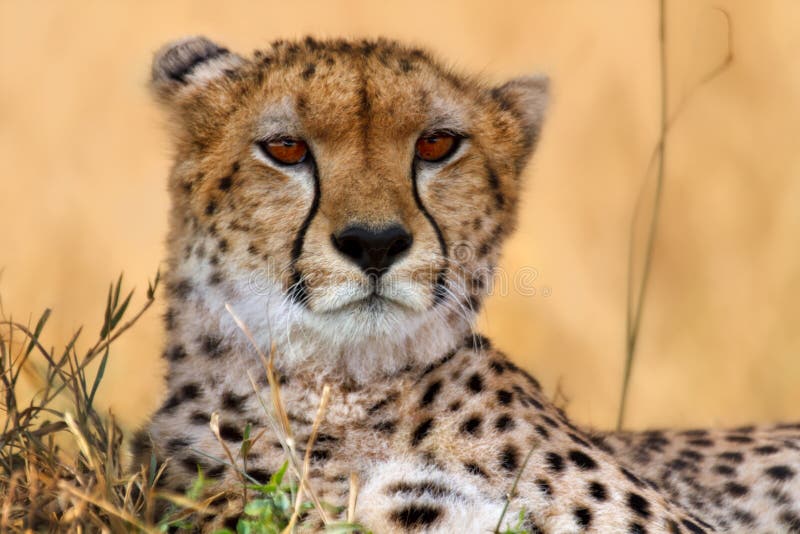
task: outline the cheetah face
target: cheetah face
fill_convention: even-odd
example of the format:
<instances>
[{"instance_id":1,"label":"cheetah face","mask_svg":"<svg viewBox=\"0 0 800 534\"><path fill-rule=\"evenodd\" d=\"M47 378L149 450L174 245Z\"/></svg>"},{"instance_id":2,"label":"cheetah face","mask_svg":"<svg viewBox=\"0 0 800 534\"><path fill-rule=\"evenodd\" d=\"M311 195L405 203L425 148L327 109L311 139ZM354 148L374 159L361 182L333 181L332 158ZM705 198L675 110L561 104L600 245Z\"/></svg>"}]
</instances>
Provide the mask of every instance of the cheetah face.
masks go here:
<instances>
[{"instance_id":1,"label":"cheetah face","mask_svg":"<svg viewBox=\"0 0 800 534\"><path fill-rule=\"evenodd\" d=\"M177 144L177 161L171 177L174 237L184 243L184 257L172 261L191 271L199 284L235 306L259 295L272 298L272 307L328 339L407 337L430 322L471 322L485 292L501 243L514 224L520 185L518 176L538 137L546 98L546 80L539 78L518 79L492 89L473 79L455 75L420 51L389 42L307 41L295 43L280 42L246 60L201 37L166 46L155 58L152 87L170 112Z\"/></svg>"}]
</instances>

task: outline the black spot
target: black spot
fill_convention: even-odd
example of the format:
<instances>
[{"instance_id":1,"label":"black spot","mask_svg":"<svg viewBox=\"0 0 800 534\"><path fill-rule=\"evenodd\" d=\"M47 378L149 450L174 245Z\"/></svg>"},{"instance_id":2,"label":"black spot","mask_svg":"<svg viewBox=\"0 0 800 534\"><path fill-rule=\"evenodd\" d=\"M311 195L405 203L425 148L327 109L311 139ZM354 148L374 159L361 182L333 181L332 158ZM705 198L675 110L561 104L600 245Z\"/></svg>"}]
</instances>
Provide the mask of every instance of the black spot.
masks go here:
<instances>
[{"instance_id":1,"label":"black spot","mask_svg":"<svg viewBox=\"0 0 800 534\"><path fill-rule=\"evenodd\" d=\"M159 409L159 413L171 413L175 408L181 404L182 400L180 394L174 394L165 401Z\"/></svg>"},{"instance_id":2,"label":"black spot","mask_svg":"<svg viewBox=\"0 0 800 534\"><path fill-rule=\"evenodd\" d=\"M777 465L769 468L765 470L765 473L774 480L782 482L791 479L795 475L794 471L790 467L783 465Z\"/></svg>"},{"instance_id":3,"label":"black spot","mask_svg":"<svg viewBox=\"0 0 800 534\"><path fill-rule=\"evenodd\" d=\"M718 474L725 476L735 476L736 472L735 468L731 467L730 465L719 464L712 467L712 471Z\"/></svg>"},{"instance_id":4,"label":"black spot","mask_svg":"<svg viewBox=\"0 0 800 534\"><path fill-rule=\"evenodd\" d=\"M230 516L225 519L223 523L224 527L234 532L237 532L237 528L239 519L239 517L235 515L234 516Z\"/></svg>"},{"instance_id":5,"label":"black spot","mask_svg":"<svg viewBox=\"0 0 800 534\"><path fill-rule=\"evenodd\" d=\"M670 534L680 534L680 529L677 523L673 520L669 519L667 522L668 527L670 530Z\"/></svg>"},{"instance_id":6,"label":"black spot","mask_svg":"<svg viewBox=\"0 0 800 534\"><path fill-rule=\"evenodd\" d=\"M219 428L220 435L224 440L234 442L240 442L244 439L242 431L237 427L229 423L222 423Z\"/></svg>"},{"instance_id":7,"label":"black spot","mask_svg":"<svg viewBox=\"0 0 800 534\"><path fill-rule=\"evenodd\" d=\"M220 252L223 253L227 252L227 251L229 247L228 241L225 239L220 239L218 242L218 247Z\"/></svg>"},{"instance_id":8,"label":"black spot","mask_svg":"<svg viewBox=\"0 0 800 534\"><path fill-rule=\"evenodd\" d=\"M210 200L206 206L205 210L205 214L210 216L214 214L217 208L217 205L215 200Z\"/></svg>"},{"instance_id":9,"label":"black spot","mask_svg":"<svg viewBox=\"0 0 800 534\"><path fill-rule=\"evenodd\" d=\"M268 483L272 476L271 472L264 469L254 469L248 468L247 473L249 476L261 483Z\"/></svg>"},{"instance_id":10,"label":"black spot","mask_svg":"<svg viewBox=\"0 0 800 534\"><path fill-rule=\"evenodd\" d=\"M495 374L500 375L505 371L505 369L502 363L496 360L491 360L489 363L490 368L492 369Z\"/></svg>"},{"instance_id":11,"label":"black spot","mask_svg":"<svg viewBox=\"0 0 800 534\"><path fill-rule=\"evenodd\" d=\"M181 450L189 445L189 440L185 438L173 438L167 442L167 446L166 446L169 451L173 453Z\"/></svg>"},{"instance_id":12,"label":"black spot","mask_svg":"<svg viewBox=\"0 0 800 534\"><path fill-rule=\"evenodd\" d=\"M571 450L569 453L569 457L572 462L580 469L585 471L588 470L593 470L597 468L597 464L591 457L580 451L576 450Z\"/></svg>"},{"instance_id":13,"label":"black spot","mask_svg":"<svg viewBox=\"0 0 800 534\"><path fill-rule=\"evenodd\" d=\"M755 522L755 517L750 513L744 510L738 509L734 509L733 514L734 519L738 522L745 525L752 526Z\"/></svg>"},{"instance_id":14,"label":"black spot","mask_svg":"<svg viewBox=\"0 0 800 534\"><path fill-rule=\"evenodd\" d=\"M429 526L435 523L441 517L441 510L437 507L421 504L408 505L392 512L390 517L392 521L405 528L415 528Z\"/></svg>"},{"instance_id":15,"label":"black spot","mask_svg":"<svg viewBox=\"0 0 800 534\"><path fill-rule=\"evenodd\" d=\"M146 430L138 430L133 436L131 443L131 451L135 458L141 456L146 452L149 451L151 447L151 442L149 434Z\"/></svg>"},{"instance_id":16,"label":"black spot","mask_svg":"<svg viewBox=\"0 0 800 534\"><path fill-rule=\"evenodd\" d=\"M424 394L422 398L420 403L422 407L432 404L438 394L441 390L442 384L441 380L437 380L429 385Z\"/></svg>"},{"instance_id":17,"label":"black spot","mask_svg":"<svg viewBox=\"0 0 800 534\"><path fill-rule=\"evenodd\" d=\"M732 462L737 464L743 462L743 454L739 452L730 451L728 452L724 452L718 455L720 459Z\"/></svg>"},{"instance_id":18,"label":"black spot","mask_svg":"<svg viewBox=\"0 0 800 534\"><path fill-rule=\"evenodd\" d=\"M705 530L704 530L693 522L687 519L682 519L681 523L694 534L705 534Z\"/></svg>"},{"instance_id":19,"label":"black spot","mask_svg":"<svg viewBox=\"0 0 800 534\"><path fill-rule=\"evenodd\" d=\"M170 331L174 329L175 325L175 319L176 315L174 310L172 308L168 308L164 315L164 321L166 330Z\"/></svg>"},{"instance_id":20,"label":"black spot","mask_svg":"<svg viewBox=\"0 0 800 534\"><path fill-rule=\"evenodd\" d=\"M568 437L575 443L584 447L588 448L592 448L592 445L585 440L573 433L567 433Z\"/></svg>"},{"instance_id":21,"label":"black spot","mask_svg":"<svg viewBox=\"0 0 800 534\"><path fill-rule=\"evenodd\" d=\"M507 406L511 404L513 400L513 393L509 391L505 390L497 390L497 398L499 403L504 406Z\"/></svg>"},{"instance_id":22,"label":"black spot","mask_svg":"<svg viewBox=\"0 0 800 534\"><path fill-rule=\"evenodd\" d=\"M191 400L195 399L200 396L201 392L199 385L195 383L189 383L182 386L180 392L183 399L187 400Z\"/></svg>"},{"instance_id":23,"label":"black spot","mask_svg":"<svg viewBox=\"0 0 800 534\"><path fill-rule=\"evenodd\" d=\"M381 410L389 404L395 400L396 396L392 394L381 400L372 405L368 410L368 414L371 415Z\"/></svg>"},{"instance_id":24,"label":"black spot","mask_svg":"<svg viewBox=\"0 0 800 534\"><path fill-rule=\"evenodd\" d=\"M444 356L438 360L428 365L424 370L420 376L425 376L429 374L434 370L440 367L446 363L453 359L457 351L453 349Z\"/></svg>"},{"instance_id":25,"label":"black spot","mask_svg":"<svg viewBox=\"0 0 800 534\"><path fill-rule=\"evenodd\" d=\"M765 446L756 447L754 450L756 454L765 456L777 453L779 450L777 447L769 445Z\"/></svg>"},{"instance_id":26,"label":"black spot","mask_svg":"<svg viewBox=\"0 0 800 534\"><path fill-rule=\"evenodd\" d=\"M679 452L681 457L690 461L696 462L701 461L704 457L704 455L695 450L689 449L684 449Z\"/></svg>"},{"instance_id":27,"label":"black spot","mask_svg":"<svg viewBox=\"0 0 800 534\"><path fill-rule=\"evenodd\" d=\"M484 387L482 378L479 374L475 373L471 375L467 382L467 386L470 391L474 393L478 393L482 391Z\"/></svg>"},{"instance_id":28,"label":"black spot","mask_svg":"<svg viewBox=\"0 0 800 534\"><path fill-rule=\"evenodd\" d=\"M483 478L488 478L488 476L482 468L478 464L474 463L465 463L464 466L468 473L479 476Z\"/></svg>"},{"instance_id":29,"label":"black spot","mask_svg":"<svg viewBox=\"0 0 800 534\"><path fill-rule=\"evenodd\" d=\"M455 411L461 410L460 409L462 405L461 401L456 400L451 403L448 408L451 412L457 412Z\"/></svg>"},{"instance_id":30,"label":"black spot","mask_svg":"<svg viewBox=\"0 0 800 534\"><path fill-rule=\"evenodd\" d=\"M694 446L703 447L711 447L715 444L712 440L708 439L700 438L702 439L691 439L687 441L687 443Z\"/></svg>"},{"instance_id":31,"label":"black spot","mask_svg":"<svg viewBox=\"0 0 800 534\"><path fill-rule=\"evenodd\" d=\"M643 487L645 486L644 482L637 477L627 469L623 467L620 467L620 471L627 479L638 487Z\"/></svg>"},{"instance_id":32,"label":"black spot","mask_svg":"<svg viewBox=\"0 0 800 534\"><path fill-rule=\"evenodd\" d=\"M749 491L747 487L741 484L734 482L728 482L725 486L725 491L732 496L736 497L740 497L746 495Z\"/></svg>"},{"instance_id":33,"label":"black spot","mask_svg":"<svg viewBox=\"0 0 800 534\"><path fill-rule=\"evenodd\" d=\"M312 460L317 461L322 461L330 459L330 451L326 449L313 449L310 456Z\"/></svg>"},{"instance_id":34,"label":"black spot","mask_svg":"<svg viewBox=\"0 0 800 534\"><path fill-rule=\"evenodd\" d=\"M503 432L513 429L516 425L514 420L508 414L504 414L497 419L495 423L495 427L498 431Z\"/></svg>"},{"instance_id":35,"label":"black spot","mask_svg":"<svg viewBox=\"0 0 800 534\"><path fill-rule=\"evenodd\" d=\"M167 287L172 296L176 298L181 300L185 300L191 292L193 288L191 283L188 279L183 279L173 284L169 284Z\"/></svg>"},{"instance_id":36,"label":"black spot","mask_svg":"<svg viewBox=\"0 0 800 534\"><path fill-rule=\"evenodd\" d=\"M254 256L259 254L259 252L258 248L254 243L250 243L247 250L249 254L254 255Z\"/></svg>"},{"instance_id":37,"label":"black spot","mask_svg":"<svg viewBox=\"0 0 800 534\"><path fill-rule=\"evenodd\" d=\"M647 532L645 528L645 527L638 523L631 523L629 526L628 530L629 534L646 534Z\"/></svg>"},{"instance_id":38,"label":"black spot","mask_svg":"<svg viewBox=\"0 0 800 534\"><path fill-rule=\"evenodd\" d=\"M780 521L789 528L789 532L795 533L800 532L800 515L790 510L786 510L781 513L780 517Z\"/></svg>"},{"instance_id":39,"label":"black spot","mask_svg":"<svg viewBox=\"0 0 800 534\"><path fill-rule=\"evenodd\" d=\"M647 518L651 515L649 502L643 497L636 493L630 492L627 496L627 501L628 505L635 513L644 518Z\"/></svg>"},{"instance_id":40,"label":"black spot","mask_svg":"<svg viewBox=\"0 0 800 534\"><path fill-rule=\"evenodd\" d=\"M221 476L225 473L227 466L223 464L219 464L214 466L207 469L206 471L206 475L211 478L217 478Z\"/></svg>"},{"instance_id":41,"label":"black spot","mask_svg":"<svg viewBox=\"0 0 800 534\"><path fill-rule=\"evenodd\" d=\"M412 435L411 445L415 447L427 436L431 429L433 425L433 418L427 418L417 426Z\"/></svg>"},{"instance_id":42,"label":"black spot","mask_svg":"<svg viewBox=\"0 0 800 534\"><path fill-rule=\"evenodd\" d=\"M233 181L232 176L227 176L220 179L218 184L218 188L221 190L226 191L230 189L232 185Z\"/></svg>"},{"instance_id":43,"label":"black spot","mask_svg":"<svg viewBox=\"0 0 800 534\"><path fill-rule=\"evenodd\" d=\"M396 421L383 421L374 425L373 428L375 430L383 433L390 434L394 433L396 430Z\"/></svg>"},{"instance_id":44,"label":"black spot","mask_svg":"<svg viewBox=\"0 0 800 534\"><path fill-rule=\"evenodd\" d=\"M545 457L545 460L550 470L556 473L562 472L565 468L564 461L562 457L558 454L553 452L548 452Z\"/></svg>"},{"instance_id":45,"label":"black spot","mask_svg":"<svg viewBox=\"0 0 800 534\"><path fill-rule=\"evenodd\" d=\"M582 527L588 527L591 523L592 519L592 515L588 508L582 507L574 510L573 514L578 525Z\"/></svg>"},{"instance_id":46,"label":"black spot","mask_svg":"<svg viewBox=\"0 0 800 534\"><path fill-rule=\"evenodd\" d=\"M302 77L306 80L308 80L315 74L316 70L316 65L313 63L308 63L305 67L302 73Z\"/></svg>"},{"instance_id":47,"label":"black spot","mask_svg":"<svg viewBox=\"0 0 800 534\"><path fill-rule=\"evenodd\" d=\"M189 455L180 459L180 464L187 470L193 472L197 472L198 467L203 468L201 461L197 457L192 455Z\"/></svg>"},{"instance_id":48,"label":"black spot","mask_svg":"<svg viewBox=\"0 0 800 534\"><path fill-rule=\"evenodd\" d=\"M518 463L519 453L517 449L514 445L507 444L503 450L500 455L500 464L502 468L508 471L514 471L518 468L519 462Z\"/></svg>"},{"instance_id":49,"label":"black spot","mask_svg":"<svg viewBox=\"0 0 800 534\"><path fill-rule=\"evenodd\" d=\"M553 428L559 428L559 423L553 419L548 416L544 415L540 415L541 419L548 425Z\"/></svg>"},{"instance_id":50,"label":"black spot","mask_svg":"<svg viewBox=\"0 0 800 534\"><path fill-rule=\"evenodd\" d=\"M189 419L192 424L203 425L207 425L210 421L210 416L206 413L197 411L191 414Z\"/></svg>"},{"instance_id":51,"label":"black spot","mask_svg":"<svg viewBox=\"0 0 800 534\"><path fill-rule=\"evenodd\" d=\"M214 271L209 277L208 281L209 285L218 285L222 280L222 274L218 271Z\"/></svg>"},{"instance_id":52,"label":"black spot","mask_svg":"<svg viewBox=\"0 0 800 534\"><path fill-rule=\"evenodd\" d=\"M601 483L594 481L590 483L589 488L590 495L596 500L601 502L606 501L608 497L608 493L606 487Z\"/></svg>"},{"instance_id":53,"label":"black spot","mask_svg":"<svg viewBox=\"0 0 800 534\"><path fill-rule=\"evenodd\" d=\"M538 424L534 426L535 431L544 439L547 440L549 437L549 433L546 428Z\"/></svg>"},{"instance_id":54,"label":"black spot","mask_svg":"<svg viewBox=\"0 0 800 534\"><path fill-rule=\"evenodd\" d=\"M726 441L734 443L753 443L753 438L749 436L735 435L730 435L725 437Z\"/></svg>"},{"instance_id":55,"label":"black spot","mask_svg":"<svg viewBox=\"0 0 800 534\"><path fill-rule=\"evenodd\" d=\"M208 335L203 335L200 341L202 351L210 358L219 358L223 353L222 346L222 338L218 336Z\"/></svg>"},{"instance_id":56,"label":"black spot","mask_svg":"<svg viewBox=\"0 0 800 534\"><path fill-rule=\"evenodd\" d=\"M167 350L165 354L166 358L171 361L178 361L184 359L187 355L187 354L183 345L175 345Z\"/></svg>"},{"instance_id":57,"label":"black spot","mask_svg":"<svg viewBox=\"0 0 800 534\"><path fill-rule=\"evenodd\" d=\"M482 420L480 416L473 416L468 419L461 425L460 429L462 433L467 433L472 435L476 435L480 430Z\"/></svg>"},{"instance_id":58,"label":"black spot","mask_svg":"<svg viewBox=\"0 0 800 534\"><path fill-rule=\"evenodd\" d=\"M552 488L548 481L540 478L535 481L536 484L540 491L546 495L551 496L552 494Z\"/></svg>"},{"instance_id":59,"label":"black spot","mask_svg":"<svg viewBox=\"0 0 800 534\"><path fill-rule=\"evenodd\" d=\"M242 411L244 402L246 401L247 397L246 395L238 395L232 391L226 391L222 397L222 407L225 409L238 412Z\"/></svg>"}]
</instances>

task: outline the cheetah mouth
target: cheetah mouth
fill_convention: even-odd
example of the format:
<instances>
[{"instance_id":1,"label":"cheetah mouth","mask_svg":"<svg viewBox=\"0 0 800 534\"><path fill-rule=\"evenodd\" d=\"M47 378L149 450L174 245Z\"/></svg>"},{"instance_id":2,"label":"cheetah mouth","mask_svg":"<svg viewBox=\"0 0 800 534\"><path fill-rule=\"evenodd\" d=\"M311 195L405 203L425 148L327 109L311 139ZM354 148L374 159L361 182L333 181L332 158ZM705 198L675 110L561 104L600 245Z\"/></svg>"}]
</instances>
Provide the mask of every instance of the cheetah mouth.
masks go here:
<instances>
[{"instance_id":1,"label":"cheetah mouth","mask_svg":"<svg viewBox=\"0 0 800 534\"><path fill-rule=\"evenodd\" d=\"M344 301L330 302L316 311L330 315L339 314L365 315L374 317L392 313L413 313L419 311L401 295L395 295L378 287L373 287L372 289L359 295L352 295Z\"/></svg>"}]
</instances>

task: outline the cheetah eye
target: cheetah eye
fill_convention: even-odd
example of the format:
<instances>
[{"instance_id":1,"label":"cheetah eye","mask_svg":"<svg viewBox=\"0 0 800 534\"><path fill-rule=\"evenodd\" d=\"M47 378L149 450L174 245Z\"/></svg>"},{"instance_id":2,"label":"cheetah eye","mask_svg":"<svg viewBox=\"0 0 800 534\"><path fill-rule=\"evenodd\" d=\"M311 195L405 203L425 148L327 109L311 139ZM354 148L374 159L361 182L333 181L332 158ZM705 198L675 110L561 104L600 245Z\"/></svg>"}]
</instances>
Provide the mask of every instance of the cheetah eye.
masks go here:
<instances>
[{"instance_id":1,"label":"cheetah eye","mask_svg":"<svg viewBox=\"0 0 800 534\"><path fill-rule=\"evenodd\" d=\"M432 134L423 136L418 139L415 146L416 156L420 159L427 162L438 162L444 160L455 152L461 142L461 137L445 132L437 132Z\"/></svg>"},{"instance_id":2,"label":"cheetah eye","mask_svg":"<svg viewBox=\"0 0 800 534\"><path fill-rule=\"evenodd\" d=\"M286 138L277 138L258 142L258 146L267 156L281 164L288 165L295 165L301 163L306 159L308 152L308 147L306 142L300 139Z\"/></svg>"}]
</instances>

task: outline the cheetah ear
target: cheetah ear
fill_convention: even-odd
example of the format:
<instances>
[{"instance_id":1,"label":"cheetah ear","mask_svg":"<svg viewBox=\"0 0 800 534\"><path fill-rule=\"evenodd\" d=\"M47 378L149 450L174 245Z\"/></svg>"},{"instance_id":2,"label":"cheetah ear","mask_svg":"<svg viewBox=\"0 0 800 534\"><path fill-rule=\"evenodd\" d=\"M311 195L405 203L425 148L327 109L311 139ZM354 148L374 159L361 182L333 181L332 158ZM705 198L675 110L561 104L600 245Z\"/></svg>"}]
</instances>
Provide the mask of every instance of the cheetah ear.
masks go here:
<instances>
[{"instance_id":1,"label":"cheetah ear","mask_svg":"<svg viewBox=\"0 0 800 534\"><path fill-rule=\"evenodd\" d=\"M151 85L157 96L165 102L169 102L174 95L192 88L200 87L212 80L221 76L244 63L244 59L221 46L202 36L186 38L166 44L156 53L152 64Z\"/></svg>"},{"instance_id":2,"label":"cheetah ear","mask_svg":"<svg viewBox=\"0 0 800 534\"><path fill-rule=\"evenodd\" d=\"M513 79L491 91L491 95L499 104L501 108L509 110L517 117L520 122L524 137L523 141L525 153L524 157L528 156L535 147L539 137L549 99L549 78L544 75L532 75Z\"/></svg>"}]
</instances>

